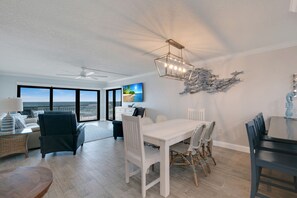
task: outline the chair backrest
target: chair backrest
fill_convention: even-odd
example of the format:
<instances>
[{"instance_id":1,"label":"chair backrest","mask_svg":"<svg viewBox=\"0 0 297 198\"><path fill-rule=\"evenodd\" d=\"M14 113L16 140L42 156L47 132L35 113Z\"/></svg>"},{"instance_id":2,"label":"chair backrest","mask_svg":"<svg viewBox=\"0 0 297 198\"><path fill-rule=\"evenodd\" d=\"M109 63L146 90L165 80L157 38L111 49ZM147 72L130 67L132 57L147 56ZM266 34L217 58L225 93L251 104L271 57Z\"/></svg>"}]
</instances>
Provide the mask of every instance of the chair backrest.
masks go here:
<instances>
[{"instance_id":1,"label":"chair backrest","mask_svg":"<svg viewBox=\"0 0 297 198\"><path fill-rule=\"evenodd\" d=\"M264 129L261 129L259 122L260 122L257 116L253 119L254 124L255 136L256 140L260 141L260 139L261 139L264 134L265 136L265 132L261 131Z\"/></svg>"},{"instance_id":2,"label":"chair backrest","mask_svg":"<svg viewBox=\"0 0 297 198\"><path fill-rule=\"evenodd\" d=\"M122 115L122 118L124 138L125 151L126 155L130 153L131 154L140 157L143 164L145 157L144 148L144 144L142 130L142 126L140 123L140 116L134 117L136 116L132 116Z\"/></svg>"},{"instance_id":3,"label":"chair backrest","mask_svg":"<svg viewBox=\"0 0 297 198\"><path fill-rule=\"evenodd\" d=\"M204 132L205 124L203 124L201 125L196 127L192 134L190 141L190 145L189 146L188 151L193 151L195 149L199 149L202 144L202 140L204 135Z\"/></svg>"},{"instance_id":4,"label":"chair backrest","mask_svg":"<svg viewBox=\"0 0 297 198\"><path fill-rule=\"evenodd\" d=\"M69 135L76 134L77 127L76 118L75 114L39 114L39 120L41 136L58 135Z\"/></svg>"},{"instance_id":5,"label":"chair backrest","mask_svg":"<svg viewBox=\"0 0 297 198\"><path fill-rule=\"evenodd\" d=\"M246 126L247 133L249 142L250 151L251 163L254 164L255 162L255 148L258 143L258 141L256 137L256 130L254 121L252 120L245 124Z\"/></svg>"},{"instance_id":6,"label":"chair backrest","mask_svg":"<svg viewBox=\"0 0 297 198\"><path fill-rule=\"evenodd\" d=\"M258 122L258 126L260 130L260 134L261 132L264 136L266 132L265 122L264 117L262 112L260 113L256 116Z\"/></svg>"},{"instance_id":7,"label":"chair backrest","mask_svg":"<svg viewBox=\"0 0 297 198\"><path fill-rule=\"evenodd\" d=\"M215 121L212 122L208 125L205 127L205 131L204 140L202 141L207 142L208 142L212 140L212 136L214 129L215 125Z\"/></svg>"},{"instance_id":8,"label":"chair backrest","mask_svg":"<svg viewBox=\"0 0 297 198\"><path fill-rule=\"evenodd\" d=\"M188 119L192 120L196 120L205 121L205 109L201 109L199 110L191 108L188 108Z\"/></svg>"},{"instance_id":9,"label":"chair backrest","mask_svg":"<svg viewBox=\"0 0 297 198\"><path fill-rule=\"evenodd\" d=\"M164 115L157 115L155 123L156 122L157 123L167 121L168 120L166 116Z\"/></svg>"}]
</instances>

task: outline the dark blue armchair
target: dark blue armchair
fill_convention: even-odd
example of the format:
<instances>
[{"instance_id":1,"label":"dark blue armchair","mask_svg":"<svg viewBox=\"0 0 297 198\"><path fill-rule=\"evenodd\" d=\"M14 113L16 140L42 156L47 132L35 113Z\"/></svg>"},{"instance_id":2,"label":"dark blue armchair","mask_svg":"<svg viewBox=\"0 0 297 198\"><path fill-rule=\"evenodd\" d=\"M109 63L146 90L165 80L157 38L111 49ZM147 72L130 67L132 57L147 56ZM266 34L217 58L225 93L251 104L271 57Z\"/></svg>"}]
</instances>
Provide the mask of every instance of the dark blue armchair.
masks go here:
<instances>
[{"instance_id":1,"label":"dark blue armchair","mask_svg":"<svg viewBox=\"0 0 297 198\"><path fill-rule=\"evenodd\" d=\"M42 158L44 158L45 154L53 152L62 151L72 151L74 156L76 153L76 151L79 146L83 146L84 140L85 140L84 127L83 125L78 125L76 119L76 115L71 112L56 112L46 112L43 114L39 114L39 120L41 136L40 137L40 142Z\"/></svg>"}]
</instances>

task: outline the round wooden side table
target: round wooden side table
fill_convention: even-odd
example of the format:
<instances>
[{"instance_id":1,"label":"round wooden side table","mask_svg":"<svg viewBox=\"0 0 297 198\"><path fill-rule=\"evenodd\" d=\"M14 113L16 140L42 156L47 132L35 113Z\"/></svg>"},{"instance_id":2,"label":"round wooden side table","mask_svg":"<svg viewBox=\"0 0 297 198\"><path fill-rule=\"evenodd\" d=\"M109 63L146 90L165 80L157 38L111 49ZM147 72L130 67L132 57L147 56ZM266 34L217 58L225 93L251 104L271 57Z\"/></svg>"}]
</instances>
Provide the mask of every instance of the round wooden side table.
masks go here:
<instances>
[{"instance_id":1,"label":"round wooden side table","mask_svg":"<svg viewBox=\"0 0 297 198\"><path fill-rule=\"evenodd\" d=\"M4 170L0 171L0 198L6 198L10 197L19 198L39 198L43 197L48 190L53 180L53 175L51 170L47 168L43 167L20 167L18 168Z\"/></svg>"}]
</instances>

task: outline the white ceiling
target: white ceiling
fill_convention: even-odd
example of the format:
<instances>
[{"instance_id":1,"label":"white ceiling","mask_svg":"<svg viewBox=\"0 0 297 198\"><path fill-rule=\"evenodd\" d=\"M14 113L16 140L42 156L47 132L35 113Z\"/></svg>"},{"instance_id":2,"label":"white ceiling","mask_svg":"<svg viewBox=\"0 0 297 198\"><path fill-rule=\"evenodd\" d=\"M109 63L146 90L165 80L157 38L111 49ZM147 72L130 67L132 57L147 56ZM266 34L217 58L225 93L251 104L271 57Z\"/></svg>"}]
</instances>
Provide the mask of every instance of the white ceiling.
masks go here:
<instances>
[{"instance_id":1,"label":"white ceiling","mask_svg":"<svg viewBox=\"0 0 297 198\"><path fill-rule=\"evenodd\" d=\"M165 45L165 40L171 38L186 46L186 57L190 63L243 52L255 49L286 44L297 44L297 14L288 11L290 0L168 0L44 0L2 0L0 4L0 73L15 73L57 77L57 73L79 74L82 66L127 74L132 76L156 70L152 59L165 53L164 49L155 51L151 54L143 54ZM108 81L124 77L117 75L110 75L100 81ZM96 74L105 74L100 71Z\"/></svg>"}]
</instances>

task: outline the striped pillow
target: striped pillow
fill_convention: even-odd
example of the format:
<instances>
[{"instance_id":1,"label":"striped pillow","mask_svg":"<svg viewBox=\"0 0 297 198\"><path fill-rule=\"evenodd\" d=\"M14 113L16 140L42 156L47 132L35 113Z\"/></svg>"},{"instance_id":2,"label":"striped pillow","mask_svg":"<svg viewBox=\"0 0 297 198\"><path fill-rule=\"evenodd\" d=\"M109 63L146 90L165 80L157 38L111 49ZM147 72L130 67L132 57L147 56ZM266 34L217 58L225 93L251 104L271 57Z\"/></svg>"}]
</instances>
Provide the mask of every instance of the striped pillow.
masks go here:
<instances>
[{"instance_id":1,"label":"striped pillow","mask_svg":"<svg viewBox=\"0 0 297 198\"><path fill-rule=\"evenodd\" d=\"M26 125L21 121L22 120L17 117L15 117L15 129L22 129L26 127Z\"/></svg>"}]
</instances>

